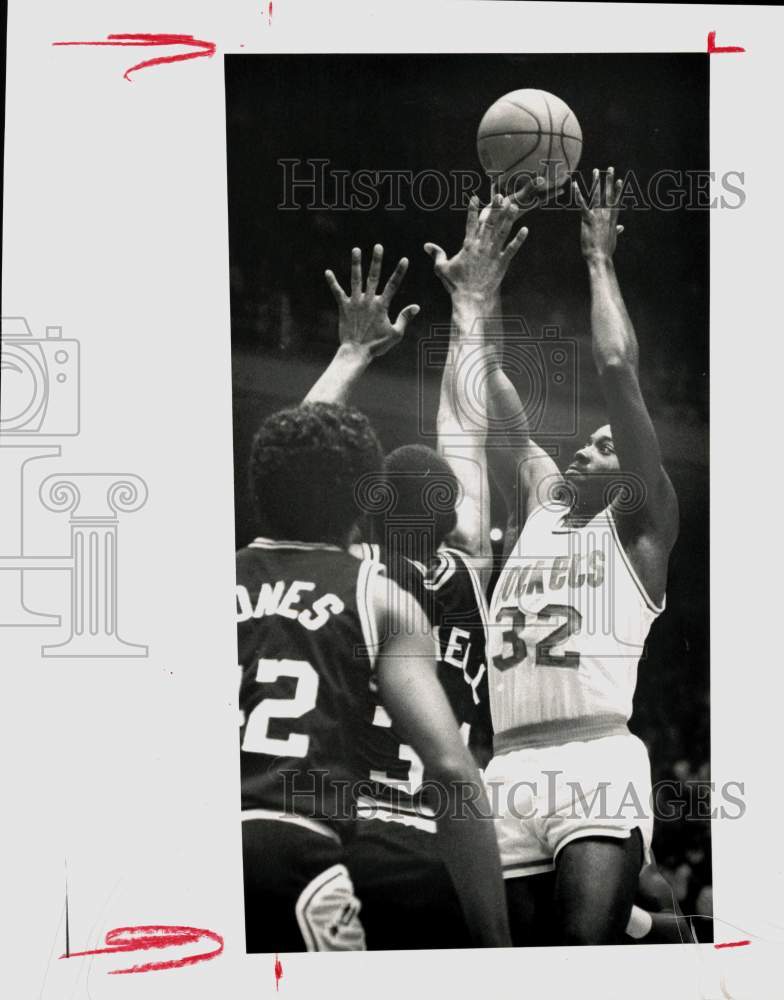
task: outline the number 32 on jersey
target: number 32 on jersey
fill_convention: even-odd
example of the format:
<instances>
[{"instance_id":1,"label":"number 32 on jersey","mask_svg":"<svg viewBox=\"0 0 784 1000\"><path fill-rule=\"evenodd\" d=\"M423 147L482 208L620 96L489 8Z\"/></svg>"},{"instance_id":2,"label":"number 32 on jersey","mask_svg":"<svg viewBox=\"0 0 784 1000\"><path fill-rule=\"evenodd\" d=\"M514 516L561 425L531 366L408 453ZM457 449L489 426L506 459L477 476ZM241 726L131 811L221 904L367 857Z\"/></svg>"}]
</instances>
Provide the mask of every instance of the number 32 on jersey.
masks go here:
<instances>
[{"instance_id":1,"label":"number 32 on jersey","mask_svg":"<svg viewBox=\"0 0 784 1000\"><path fill-rule=\"evenodd\" d=\"M529 649L533 651L533 659L536 666L579 668L580 654L574 651L552 652L556 647L564 645L572 636L580 632L582 623L581 614L574 608L566 605L548 604L535 613L525 612L519 609L503 608L498 613L496 624L509 626L502 634L503 645L501 653L492 658L495 669L503 671L518 665L530 657Z\"/></svg>"}]
</instances>

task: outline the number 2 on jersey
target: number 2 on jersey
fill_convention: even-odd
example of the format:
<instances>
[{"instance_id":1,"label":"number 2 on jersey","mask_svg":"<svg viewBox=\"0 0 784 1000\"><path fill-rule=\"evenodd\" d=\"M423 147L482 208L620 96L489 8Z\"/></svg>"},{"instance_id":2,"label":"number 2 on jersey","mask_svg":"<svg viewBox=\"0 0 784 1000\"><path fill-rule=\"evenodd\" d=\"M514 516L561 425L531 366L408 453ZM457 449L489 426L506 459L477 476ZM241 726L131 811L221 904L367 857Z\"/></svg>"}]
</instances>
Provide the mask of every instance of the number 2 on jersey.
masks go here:
<instances>
[{"instance_id":1,"label":"number 2 on jersey","mask_svg":"<svg viewBox=\"0 0 784 1000\"><path fill-rule=\"evenodd\" d=\"M294 696L290 698L265 698L249 714L242 743L242 751L268 754L273 756L306 757L309 746L309 735L292 733L285 738L275 738L268 735L269 721L274 718L296 719L304 715L315 707L318 693L319 675L308 661L284 659L261 659L258 663L255 681L262 683L272 683L281 677L291 677L297 680Z\"/></svg>"},{"instance_id":2,"label":"number 2 on jersey","mask_svg":"<svg viewBox=\"0 0 784 1000\"><path fill-rule=\"evenodd\" d=\"M535 642L534 661L536 666L578 668L581 654L569 650L559 654L551 652L554 648L567 642L570 637L581 630L582 617L575 608L564 605L548 604L537 613L527 614L518 609L502 609L497 618L497 624L511 620L511 627L502 633L503 642L511 644L511 653L506 656L502 653L494 657L493 662L496 669L503 671L515 666L528 658L528 646ZM537 642L535 637L541 635L542 627L552 623L553 618L565 619Z\"/></svg>"}]
</instances>

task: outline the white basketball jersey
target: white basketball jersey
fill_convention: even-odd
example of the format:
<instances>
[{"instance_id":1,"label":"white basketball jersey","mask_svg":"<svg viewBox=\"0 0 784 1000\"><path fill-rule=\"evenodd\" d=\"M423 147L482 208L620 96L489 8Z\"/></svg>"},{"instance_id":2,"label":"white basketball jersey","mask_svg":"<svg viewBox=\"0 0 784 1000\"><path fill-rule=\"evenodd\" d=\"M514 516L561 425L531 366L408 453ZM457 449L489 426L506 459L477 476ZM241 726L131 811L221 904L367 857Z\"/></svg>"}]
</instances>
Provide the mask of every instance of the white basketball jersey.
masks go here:
<instances>
[{"instance_id":1,"label":"white basketball jersey","mask_svg":"<svg viewBox=\"0 0 784 1000\"><path fill-rule=\"evenodd\" d=\"M571 526L564 521L569 509L558 504L536 509L528 518L495 586L490 608L489 691L494 730L497 735L518 727L592 716L631 716L638 664L651 623L662 610L649 600L624 551L609 507L582 526Z\"/></svg>"}]
</instances>

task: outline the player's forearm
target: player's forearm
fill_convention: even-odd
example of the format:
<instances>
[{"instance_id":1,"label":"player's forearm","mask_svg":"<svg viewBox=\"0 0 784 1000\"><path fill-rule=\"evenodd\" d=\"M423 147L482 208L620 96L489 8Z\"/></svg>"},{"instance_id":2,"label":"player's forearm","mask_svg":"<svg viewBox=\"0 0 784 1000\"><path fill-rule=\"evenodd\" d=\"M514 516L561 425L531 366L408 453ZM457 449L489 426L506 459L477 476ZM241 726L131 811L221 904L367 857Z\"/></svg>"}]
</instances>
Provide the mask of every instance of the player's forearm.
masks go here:
<instances>
[{"instance_id":1,"label":"player's forearm","mask_svg":"<svg viewBox=\"0 0 784 1000\"><path fill-rule=\"evenodd\" d=\"M587 259L591 294L591 315L592 347L595 364L600 374L608 367L622 365L630 367L636 374L638 369L638 346L633 326L625 306L611 258L598 255Z\"/></svg>"},{"instance_id":2,"label":"player's forearm","mask_svg":"<svg viewBox=\"0 0 784 1000\"><path fill-rule=\"evenodd\" d=\"M528 420L522 402L514 385L503 370L500 349L495 355L488 372L487 386L488 412L493 426L498 428L497 433L502 433L519 445L525 445L530 441Z\"/></svg>"},{"instance_id":3,"label":"player's forearm","mask_svg":"<svg viewBox=\"0 0 784 1000\"><path fill-rule=\"evenodd\" d=\"M456 293L452 299L452 321L450 335L449 357L443 373L437 421L439 433L469 435L473 448L484 448L488 425L486 401L482 392L478 392L486 378L493 350L486 345L484 336L486 308L481 297L464 296Z\"/></svg>"},{"instance_id":4,"label":"player's forearm","mask_svg":"<svg viewBox=\"0 0 784 1000\"><path fill-rule=\"evenodd\" d=\"M450 542L482 560L488 558L491 551L489 509L489 491L485 448L487 433L487 412L484 394L476 391L484 379L483 367L487 365L486 348L483 342L483 305L481 299L453 297L453 310L449 353L442 377L437 423L439 451L450 463L463 491L463 498L457 509L457 526ZM477 567L482 573L487 567Z\"/></svg>"},{"instance_id":5,"label":"player's forearm","mask_svg":"<svg viewBox=\"0 0 784 1000\"><path fill-rule=\"evenodd\" d=\"M525 443L528 437L529 427L526 415L518 393L513 384L503 369L503 347L500 339L495 339L487 370L486 384L488 413L491 427L495 426L497 436L507 438L512 435L517 443ZM490 302L490 313L498 323L504 322L500 295L497 291Z\"/></svg>"},{"instance_id":6,"label":"player's forearm","mask_svg":"<svg viewBox=\"0 0 784 1000\"><path fill-rule=\"evenodd\" d=\"M488 411L490 423L487 450L489 468L495 482L502 494L510 517L520 514L519 506L526 501L525 487L530 477L526 475L526 464L539 460L543 454L541 450L530 438L530 427L526 412L516 388L503 369L503 348L499 341L495 346L495 353L488 371L487 386ZM499 296L494 307L494 315L502 318L502 310ZM521 495L517 492L522 486Z\"/></svg>"},{"instance_id":7,"label":"player's forearm","mask_svg":"<svg viewBox=\"0 0 784 1000\"><path fill-rule=\"evenodd\" d=\"M465 295L456 290L452 293L452 311L448 357L442 374L437 421L439 435L462 435L468 429L486 434L486 414L473 407L466 412L466 376L472 374L471 354L482 345L484 336L483 314L484 310L482 297ZM470 418L470 428L465 425Z\"/></svg>"},{"instance_id":8,"label":"player's forearm","mask_svg":"<svg viewBox=\"0 0 784 1000\"><path fill-rule=\"evenodd\" d=\"M528 426L519 396L513 384L503 370L503 344L499 337L494 342L486 372L485 382L489 427L486 445L486 451L489 470L503 497L507 509L510 513L515 507L517 474L514 450L510 441L510 433L521 445L527 441ZM496 292L491 303L491 313L501 325L503 316L500 294Z\"/></svg>"},{"instance_id":9,"label":"player's forearm","mask_svg":"<svg viewBox=\"0 0 784 1000\"><path fill-rule=\"evenodd\" d=\"M312 387L302 402L307 403L322 402L343 404L347 402L354 387L363 375L371 360L369 353L351 344L341 344L327 368Z\"/></svg>"},{"instance_id":10,"label":"player's forearm","mask_svg":"<svg viewBox=\"0 0 784 1000\"><path fill-rule=\"evenodd\" d=\"M443 817L438 819L438 837L443 859L448 868L459 897L468 929L474 945L480 947L507 947L511 945L507 915L506 900L494 825L488 800L477 771L472 765L473 774L465 773L462 780L445 781L447 808Z\"/></svg>"}]
</instances>

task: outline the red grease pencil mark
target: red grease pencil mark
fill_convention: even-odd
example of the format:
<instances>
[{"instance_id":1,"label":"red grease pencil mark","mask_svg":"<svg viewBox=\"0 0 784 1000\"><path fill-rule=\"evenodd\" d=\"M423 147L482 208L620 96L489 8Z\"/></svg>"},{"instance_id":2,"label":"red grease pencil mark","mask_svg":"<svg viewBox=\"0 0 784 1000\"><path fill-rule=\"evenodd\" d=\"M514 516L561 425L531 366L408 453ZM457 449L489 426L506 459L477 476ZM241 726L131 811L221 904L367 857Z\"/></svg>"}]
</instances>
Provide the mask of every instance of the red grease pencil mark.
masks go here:
<instances>
[{"instance_id":1,"label":"red grease pencil mark","mask_svg":"<svg viewBox=\"0 0 784 1000\"><path fill-rule=\"evenodd\" d=\"M217 43L196 39L192 35L172 34L125 33L127 34L110 34L104 41L64 41L51 43L55 46L150 46L183 45L192 47L199 50L166 56L162 56L145 60L131 67L122 76L131 83L130 74L136 71L147 67L192 59L204 56L213 57Z\"/></svg>"},{"instance_id":2,"label":"red grease pencil mark","mask_svg":"<svg viewBox=\"0 0 784 1000\"><path fill-rule=\"evenodd\" d=\"M273 4L272 0L267 4L267 10L268 24L272 24L273 10Z\"/></svg>"},{"instance_id":3,"label":"red grease pencil mark","mask_svg":"<svg viewBox=\"0 0 784 1000\"><path fill-rule=\"evenodd\" d=\"M109 930L105 936L106 947L61 955L60 958L71 958L91 955L106 954L173 947L200 942L206 938L216 943L217 947L211 950L167 961L151 962L122 969L112 970L107 974L118 974L139 973L184 967L215 958L222 953L224 946L223 938L211 930L182 926L160 925L122 927Z\"/></svg>"},{"instance_id":4,"label":"red grease pencil mark","mask_svg":"<svg viewBox=\"0 0 784 1000\"><path fill-rule=\"evenodd\" d=\"M282 964L279 959L277 952L275 958L274 970L276 986L276 993L279 989L279 982L283 975L283 968Z\"/></svg>"},{"instance_id":5,"label":"red grease pencil mark","mask_svg":"<svg viewBox=\"0 0 784 1000\"><path fill-rule=\"evenodd\" d=\"M751 940L740 940L740 941L720 943L713 946L717 949L732 948L746 946L751 944Z\"/></svg>"},{"instance_id":6,"label":"red grease pencil mark","mask_svg":"<svg viewBox=\"0 0 784 1000\"><path fill-rule=\"evenodd\" d=\"M716 46L715 42L716 38L716 31L709 31L707 39L707 50L708 54L737 53L741 53L745 52L745 48L738 46Z\"/></svg>"}]
</instances>

